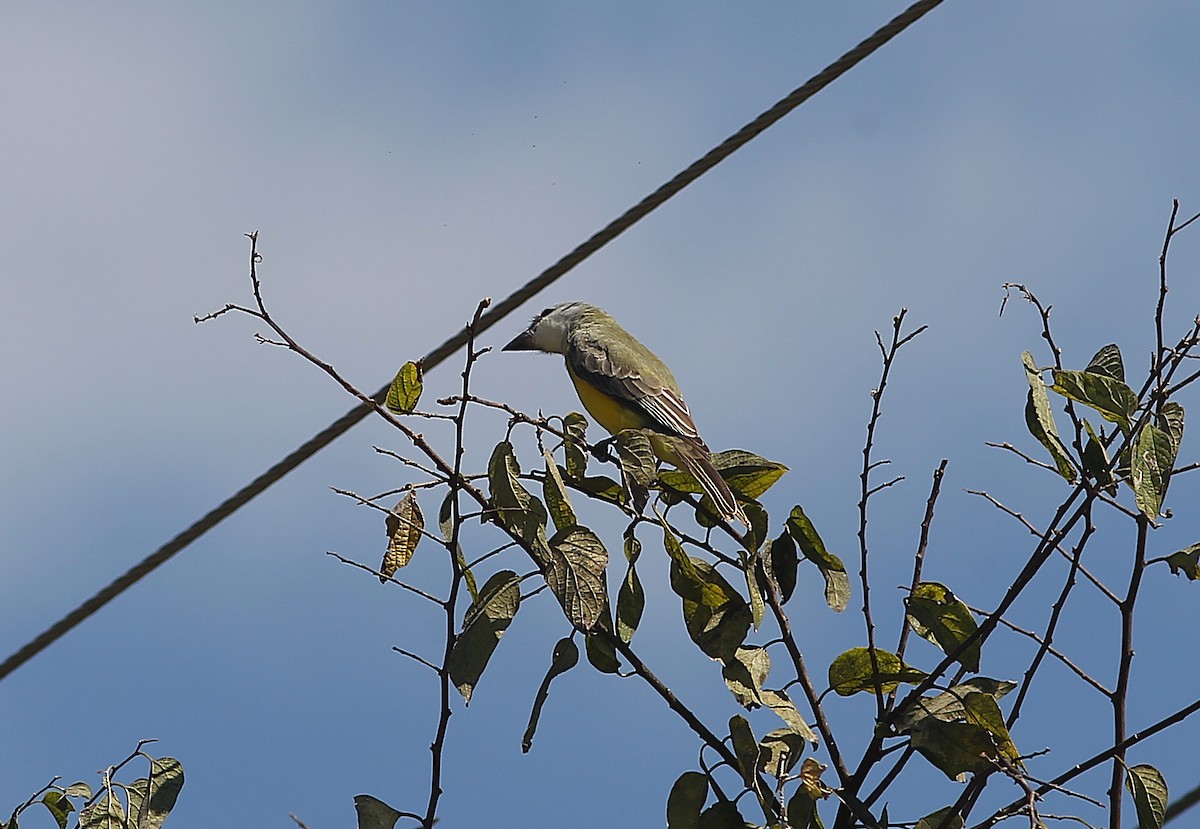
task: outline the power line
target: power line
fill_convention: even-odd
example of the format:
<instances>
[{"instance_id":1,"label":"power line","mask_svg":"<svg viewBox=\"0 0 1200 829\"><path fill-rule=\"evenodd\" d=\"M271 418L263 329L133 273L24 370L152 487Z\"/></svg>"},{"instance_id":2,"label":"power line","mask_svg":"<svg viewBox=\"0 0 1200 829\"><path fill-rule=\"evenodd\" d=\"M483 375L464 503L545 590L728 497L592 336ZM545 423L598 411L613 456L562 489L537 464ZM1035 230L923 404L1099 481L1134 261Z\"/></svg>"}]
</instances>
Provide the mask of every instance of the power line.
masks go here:
<instances>
[{"instance_id":1,"label":"power line","mask_svg":"<svg viewBox=\"0 0 1200 829\"><path fill-rule=\"evenodd\" d=\"M846 72L940 4L944 0L919 0L848 52L622 214L480 317L477 334L486 330L656 209L683 189ZM0 664L0 680L6 677L44 649L304 462L372 412L372 408L364 404L353 408L224 501L25 645ZM465 328L426 355L423 364L425 371L436 367L464 345L468 335ZM388 386L384 386L372 397L383 403Z\"/></svg>"}]
</instances>

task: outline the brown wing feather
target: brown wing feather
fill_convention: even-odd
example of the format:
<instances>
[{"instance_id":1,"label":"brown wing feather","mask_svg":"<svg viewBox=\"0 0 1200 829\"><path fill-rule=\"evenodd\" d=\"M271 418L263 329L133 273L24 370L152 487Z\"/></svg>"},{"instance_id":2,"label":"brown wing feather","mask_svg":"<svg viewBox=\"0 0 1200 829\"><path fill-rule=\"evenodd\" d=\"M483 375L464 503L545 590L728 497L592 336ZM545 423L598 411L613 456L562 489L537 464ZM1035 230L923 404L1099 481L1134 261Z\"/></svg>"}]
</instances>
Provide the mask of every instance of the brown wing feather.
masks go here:
<instances>
[{"instance_id":1,"label":"brown wing feather","mask_svg":"<svg viewBox=\"0 0 1200 829\"><path fill-rule=\"evenodd\" d=\"M737 519L749 529L749 521L743 509L730 488L711 461L710 453L702 444L698 445L692 441L678 440L676 448L677 454L689 473L695 477L705 492L713 501L721 517L725 519Z\"/></svg>"}]
</instances>

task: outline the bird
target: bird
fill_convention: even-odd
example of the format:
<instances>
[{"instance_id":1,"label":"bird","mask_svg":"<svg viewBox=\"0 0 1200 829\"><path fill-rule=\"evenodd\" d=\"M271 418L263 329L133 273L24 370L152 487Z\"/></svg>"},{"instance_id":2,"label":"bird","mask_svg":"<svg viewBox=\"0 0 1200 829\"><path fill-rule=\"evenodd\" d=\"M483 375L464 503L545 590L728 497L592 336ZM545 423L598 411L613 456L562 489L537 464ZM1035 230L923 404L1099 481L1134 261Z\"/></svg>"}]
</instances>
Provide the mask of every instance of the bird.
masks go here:
<instances>
[{"instance_id":1,"label":"bird","mask_svg":"<svg viewBox=\"0 0 1200 829\"><path fill-rule=\"evenodd\" d=\"M503 347L502 351L535 351L563 354L568 373L581 402L597 423L614 436L626 429L646 429L656 457L690 473L712 500L721 518L727 520L736 519L749 528L747 514L714 464L711 451L700 436L688 406L673 375L665 363L599 307L575 301L549 307L534 317L528 328Z\"/></svg>"}]
</instances>

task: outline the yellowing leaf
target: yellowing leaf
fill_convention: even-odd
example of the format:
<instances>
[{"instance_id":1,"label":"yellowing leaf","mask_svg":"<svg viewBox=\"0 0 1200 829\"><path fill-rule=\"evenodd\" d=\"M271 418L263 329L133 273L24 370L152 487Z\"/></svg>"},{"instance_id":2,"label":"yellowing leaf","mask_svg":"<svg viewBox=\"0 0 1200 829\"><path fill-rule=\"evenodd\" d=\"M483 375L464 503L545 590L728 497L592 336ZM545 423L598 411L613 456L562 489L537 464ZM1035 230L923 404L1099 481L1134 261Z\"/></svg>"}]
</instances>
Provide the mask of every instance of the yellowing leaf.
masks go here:
<instances>
[{"instance_id":1,"label":"yellowing leaf","mask_svg":"<svg viewBox=\"0 0 1200 829\"><path fill-rule=\"evenodd\" d=\"M844 652L831 663L828 672L829 686L842 697L864 692L890 693L902 683L918 683L926 677L924 673L903 663L895 654L875 648L875 664L878 668L877 674L872 664L870 648L858 647Z\"/></svg>"},{"instance_id":2,"label":"yellowing leaf","mask_svg":"<svg viewBox=\"0 0 1200 829\"><path fill-rule=\"evenodd\" d=\"M916 633L939 647L948 655L953 652L976 631L977 625L968 607L945 586L934 582L925 582L917 585L905 601L907 621ZM970 672L979 672L980 646L977 641L957 656L957 660Z\"/></svg>"},{"instance_id":3,"label":"yellowing leaf","mask_svg":"<svg viewBox=\"0 0 1200 829\"><path fill-rule=\"evenodd\" d=\"M1200 579L1200 543L1196 543L1184 549L1167 556L1166 560L1173 574L1178 575L1182 573L1190 580L1195 581Z\"/></svg>"},{"instance_id":4,"label":"yellowing leaf","mask_svg":"<svg viewBox=\"0 0 1200 829\"><path fill-rule=\"evenodd\" d=\"M385 583L398 570L409 563L420 540L424 525L424 519L414 493L410 491L387 515L386 525L389 541L380 569L380 582Z\"/></svg>"},{"instance_id":5,"label":"yellowing leaf","mask_svg":"<svg viewBox=\"0 0 1200 829\"><path fill-rule=\"evenodd\" d=\"M385 401L386 408L396 414L410 414L415 410L419 402L423 388L422 371L419 363L409 361L403 365L396 375L389 388Z\"/></svg>"}]
</instances>

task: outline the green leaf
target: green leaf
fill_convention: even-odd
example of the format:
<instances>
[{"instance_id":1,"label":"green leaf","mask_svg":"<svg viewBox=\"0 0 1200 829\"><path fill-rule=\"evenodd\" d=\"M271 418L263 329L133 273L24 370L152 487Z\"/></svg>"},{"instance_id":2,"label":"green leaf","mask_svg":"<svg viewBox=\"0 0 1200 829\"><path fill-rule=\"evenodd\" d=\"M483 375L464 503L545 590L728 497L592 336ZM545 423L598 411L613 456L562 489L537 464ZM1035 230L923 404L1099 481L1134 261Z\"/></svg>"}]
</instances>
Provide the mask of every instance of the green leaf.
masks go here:
<instances>
[{"instance_id":1,"label":"green leaf","mask_svg":"<svg viewBox=\"0 0 1200 829\"><path fill-rule=\"evenodd\" d=\"M578 663L579 651L573 640L569 638L563 638L555 645L551 664L536 694L528 724L522 740L522 753L526 753L530 750L543 707L549 692L549 687L553 679L571 669Z\"/></svg>"},{"instance_id":2,"label":"green leaf","mask_svg":"<svg viewBox=\"0 0 1200 829\"><path fill-rule=\"evenodd\" d=\"M1052 390L1070 399L1093 408L1104 418L1119 425L1126 433L1130 430L1132 416L1137 407L1137 396L1124 382L1105 375L1090 372L1053 369L1052 374L1054 382Z\"/></svg>"},{"instance_id":3,"label":"green leaf","mask_svg":"<svg viewBox=\"0 0 1200 829\"><path fill-rule=\"evenodd\" d=\"M622 486L610 477L602 476L592 476L576 479L571 479L571 486L577 490L597 499L616 505L624 505L628 499Z\"/></svg>"},{"instance_id":4,"label":"green leaf","mask_svg":"<svg viewBox=\"0 0 1200 829\"><path fill-rule=\"evenodd\" d=\"M994 695L987 693L975 692L966 694L963 700L966 721L983 728L994 738L1000 756L1009 761L1019 768L1022 766L1019 753L1012 740Z\"/></svg>"},{"instance_id":5,"label":"green leaf","mask_svg":"<svg viewBox=\"0 0 1200 829\"><path fill-rule=\"evenodd\" d=\"M616 620L618 636L626 643L630 642L640 622L645 606L645 594L635 568L636 563L640 556L642 547L641 543L633 533L634 527L632 524L624 536L624 551L628 564L626 575L619 590L616 615Z\"/></svg>"},{"instance_id":6,"label":"green leaf","mask_svg":"<svg viewBox=\"0 0 1200 829\"><path fill-rule=\"evenodd\" d=\"M386 528L389 541L380 568L380 581L385 584L395 572L409 563L420 540L424 525L424 519L414 492L410 492L396 504L386 517Z\"/></svg>"},{"instance_id":7,"label":"green leaf","mask_svg":"<svg viewBox=\"0 0 1200 829\"><path fill-rule=\"evenodd\" d=\"M573 479L582 479L585 474L588 462L588 452L586 448L586 433L588 422L585 416L577 412L571 412L563 418L564 432L566 436L564 443L564 450L567 476Z\"/></svg>"},{"instance_id":8,"label":"green leaf","mask_svg":"<svg viewBox=\"0 0 1200 829\"><path fill-rule=\"evenodd\" d=\"M752 623L751 611L745 600L707 561L684 556L693 575L689 576L680 562L673 557L670 572L670 580L673 591L682 598L685 625L691 638L707 656L723 661L732 658L744 641Z\"/></svg>"},{"instance_id":9,"label":"green leaf","mask_svg":"<svg viewBox=\"0 0 1200 829\"><path fill-rule=\"evenodd\" d=\"M518 610L520 599L520 577L512 570L501 570L488 579L480 592L479 599L472 603L465 615L462 632L455 641L446 666L452 681L468 704L479 680L498 643Z\"/></svg>"},{"instance_id":10,"label":"green leaf","mask_svg":"<svg viewBox=\"0 0 1200 829\"><path fill-rule=\"evenodd\" d=\"M70 814L75 808L69 799L61 792L53 790L48 792L42 797L41 801L50 812L61 829L66 829Z\"/></svg>"},{"instance_id":11,"label":"green leaf","mask_svg":"<svg viewBox=\"0 0 1200 829\"><path fill-rule=\"evenodd\" d=\"M817 810L817 800L803 788L799 787L788 802L787 809L787 825L793 829L825 829Z\"/></svg>"},{"instance_id":12,"label":"green leaf","mask_svg":"<svg viewBox=\"0 0 1200 829\"><path fill-rule=\"evenodd\" d=\"M786 524L787 531L793 538L804 557L817 565L826 581L826 599L828 606L841 613L848 605L850 596L850 584L842 561L835 555L827 551L813 524L798 504L792 510Z\"/></svg>"},{"instance_id":13,"label":"green leaf","mask_svg":"<svg viewBox=\"0 0 1200 829\"><path fill-rule=\"evenodd\" d=\"M1045 384L1031 354L1023 351L1022 358L1029 387L1025 411L1026 424L1029 431L1050 453L1060 474L1069 482L1074 481L1075 471L1068 452L1059 435L1050 406Z\"/></svg>"},{"instance_id":14,"label":"green leaf","mask_svg":"<svg viewBox=\"0 0 1200 829\"><path fill-rule=\"evenodd\" d=\"M758 743L747 720L739 714L730 718L729 725L731 742L745 785L753 791L757 789L757 772L759 764L759 750Z\"/></svg>"},{"instance_id":15,"label":"green leaf","mask_svg":"<svg viewBox=\"0 0 1200 829\"><path fill-rule=\"evenodd\" d=\"M573 626L584 631L590 631L600 618L608 603L605 573L609 555L600 539L586 527L572 526L555 534L549 541L549 555L545 570L545 579L562 606L567 617Z\"/></svg>"},{"instance_id":16,"label":"green leaf","mask_svg":"<svg viewBox=\"0 0 1200 829\"><path fill-rule=\"evenodd\" d=\"M370 795L362 794L353 797L358 820L356 829L392 829L403 814L382 801Z\"/></svg>"},{"instance_id":17,"label":"green leaf","mask_svg":"<svg viewBox=\"0 0 1200 829\"><path fill-rule=\"evenodd\" d=\"M749 520L749 524L744 545L745 549L752 551L759 550L766 540L768 532L769 516L766 510L756 501L747 501L741 505Z\"/></svg>"},{"instance_id":18,"label":"green leaf","mask_svg":"<svg viewBox=\"0 0 1200 829\"><path fill-rule=\"evenodd\" d=\"M913 747L950 778L962 782L968 773L985 773L992 770L998 760L1004 759L1020 767L1019 754L1011 739L993 693L968 692L961 698L964 721L949 721L937 716L927 716L915 722L909 731Z\"/></svg>"},{"instance_id":19,"label":"green leaf","mask_svg":"<svg viewBox=\"0 0 1200 829\"><path fill-rule=\"evenodd\" d=\"M719 471L731 489L750 499L756 499L764 493L788 471L789 467L743 450L733 449L712 454L711 459L715 468ZM703 494L703 489L692 475L685 470L675 469L662 471L659 476L662 483L674 490L695 494Z\"/></svg>"},{"instance_id":20,"label":"green leaf","mask_svg":"<svg viewBox=\"0 0 1200 829\"><path fill-rule=\"evenodd\" d=\"M633 561L628 562L626 574L618 593L616 612L616 620L617 632L623 642L630 642L640 622L645 606L645 595Z\"/></svg>"},{"instance_id":21,"label":"green leaf","mask_svg":"<svg viewBox=\"0 0 1200 829\"><path fill-rule=\"evenodd\" d=\"M898 730L902 733L908 730L925 717L934 717L947 722L958 721L965 721L967 717L964 701L969 693L985 693L998 700L1017 687L1017 682L998 680L982 677L976 677L953 687L932 697L922 697L905 710L896 722Z\"/></svg>"},{"instance_id":22,"label":"green leaf","mask_svg":"<svg viewBox=\"0 0 1200 829\"><path fill-rule=\"evenodd\" d=\"M585 652L589 662L594 668L602 673L617 674L621 666L614 645L608 638L597 632L588 634L585 639Z\"/></svg>"},{"instance_id":23,"label":"green leaf","mask_svg":"<svg viewBox=\"0 0 1200 829\"><path fill-rule=\"evenodd\" d=\"M736 803L732 801L722 800L712 805L701 814L699 824L699 829L746 829L747 824L739 812Z\"/></svg>"},{"instance_id":24,"label":"green leaf","mask_svg":"<svg viewBox=\"0 0 1200 829\"><path fill-rule=\"evenodd\" d=\"M1175 401L1166 401L1162 406L1156 417L1157 425L1171 437L1173 455L1177 456L1184 430L1185 412L1183 407Z\"/></svg>"},{"instance_id":25,"label":"green leaf","mask_svg":"<svg viewBox=\"0 0 1200 829\"><path fill-rule=\"evenodd\" d=\"M445 541L450 541L453 537L453 532L454 528L453 523L453 511L455 492L452 488L447 493L440 505L439 509L438 518L439 528Z\"/></svg>"},{"instance_id":26,"label":"green leaf","mask_svg":"<svg viewBox=\"0 0 1200 829\"><path fill-rule=\"evenodd\" d=\"M772 541L766 551L765 556L769 562L772 574L780 590L780 601L786 603L794 592L797 582L798 559L796 543L790 534L786 531Z\"/></svg>"},{"instance_id":27,"label":"green leaf","mask_svg":"<svg viewBox=\"0 0 1200 829\"><path fill-rule=\"evenodd\" d=\"M578 524L576 516L570 502L566 486L553 457L549 452L545 452L544 456L546 464L543 482L543 495L548 512L557 530L561 531Z\"/></svg>"},{"instance_id":28,"label":"green leaf","mask_svg":"<svg viewBox=\"0 0 1200 829\"><path fill-rule=\"evenodd\" d=\"M1139 510L1151 520L1158 518L1175 460L1174 446L1170 434L1147 421L1140 429L1134 444L1130 461L1131 483Z\"/></svg>"},{"instance_id":29,"label":"green leaf","mask_svg":"<svg viewBox=\"0 0 1200 829\"><path fill-rule=\"evenodd\" d=\"M759 743L759 771L779 779L791 771L801 758L806 745L806 740L791 729L778 729L765 735Z\"/></svg>"},{"instance_id":30,"label":"green leaf","mask_svg":"<svg viewBox=\"0 0 1200 829\"><path fill-rule=\"evenodd\" d=\"M687 555L681 543L675 536L664 520L663 531L664 547L672 563L680 569L681 575L689 581L704 586L696 568L693 559ZM718 591L713 593L705 600L710 606L715 607L725 600L724 594Z\"/></svg>"},{"instance_id":31,"label":"green leaf","mask_svg":"<svg viewBox=\"0 0 1200 829\"><path fill-rule=\"evenodd\" d=\"M1088 434L1088 439L1083 451L1082 462L1085 474L1096 482L1099 488L1111 495L1116 495L1117 485L1113 472L1113 466L1103 442L1085 418L1083 425Z\"/></svg>"},{"instance_id":32,"label":"green leaf","mask_svg":"<svg viewBox=\"0 0 1200 829\"><path fill-rule=\"evenodd\" d=\"M759 698L765 707L769 708L781 718L792 732L816 746L818 742L818 737L811 727L805 722L795 705L783 690L761 689Z\"/></svg>"},{"instance_id":33,"label":"green leaf","mask_svg":"<svg viewBox=\"0 0 1200 829\"><path fill-rule=\"evenodd\" d=\"M758 579L756 565L744 560L742 570L746 583L753 628L758 631L765 616L765 603L762 588Z\"/></svg>"},{"instance_id":34,"label":"green leaf","mask_svg":"<svg viewBox=\"0 0 1200 829\"><path fill-rule=\"evenodd\" d=\"M640 429L626 429L616 435L615 446L621 468L627 478L642 487L647 487L657 479L658 475L657 461L647 431Z\"/></svg>"},{"instance_id":35,"label":"green leaf","mask_svg":"<svg viewBox=\"0 0 1200 829\"><path fill-rule=\"evenodd\" d=\"M941 829L944 824L945 829L963 829L965 824L961 816L955 813L953 805L938 810L920 819L917 823L915 829ZM946 820L947 816L951 816L948 822Z\"/></svg>"},{"instance_id":36,"label":"green leaf","mask_svg":"<svg viewBox=\"0 0 1200 829\"><path fill-rule=\"evenodd\" d=\"M79 813L79 829L126 829L126 816L124 808L113 789L107 788L100 794L98 799L89 806L82 808Z\"/></svg>"},{"instance_id":37,"label":"green leaf","mask_svg":"<svg viewBox=\"0 0 1200 829\"><path fill-rule=\"evenodd\" d=\"M725 683L738 703L749 710L761 704L760 693L772 667L770 657L766 649L755 647L748 648L738 647L732 658L724 662L722 672Z\"/></svg>"},{"instance_id":38,"label":"green leaf","mask_svg":"<svg viewBox=\"0 0 1200 829\"><path fill-rule=\"evenodd\" d=\"M1123 383L1125 379L1125 372L1119 347L1115 344L1109 344L1102 347L1092 358L1085 370L1090 373L1103 375Z\"/></svg>"},{"instance_id":39,"label":"green leaf","mask_svg":"<svg viewBox=\"0 0 1200 829\"><path fill-rule=\"evenodd\" d=\"M423 390L422 371L419 363L409 361L404 364L396 375L388 391L385 401L386 408L396 414L410 414L415 410L418 404Z\"/></svg>"},{"instance_id":40,"label":"green leaf","mask_svg":"<svg viewBox=\"0 0 1200 829\"><path fill-rule=\"evenodd\" d=\"M969 773L985 773L992 770L999 755L995 740L986 729L972 723L962 722L947 722L930 717L921 721L911 732L911 745L949 778L958 782L965 782Z\"/></svg>"},{"instance_id":41,"label":"green leaf","mask_svg":"<svg viewBox=\"0 0 1200 829\"><path fill-rule=\"evenodd\" d=\"M667 801L666 815L668 829L698 829L700 822L700 814L708 795L708 779L705 774L689 770L679 777L673 785Z\"/></svg>"},{"instance_id":42,"label":"green leaf","mask_svg":"<svg viewBox=\"0 0 1200 829\"><path fill-rule=\"evenodd\" d=\"M788 471L788 467L744 450L735 449L714 453L711 457L713 463L732 490L750 499L757 499L769 489Z\"/></svg>"},{"instance_id":43,"label":"green leaf","mask_svg":"<svg viewBox=\"0 0 1200 829\"><path fill-rule=\"evenodd\" d=\"M519 481L520 470L511 443L502 440L494 449L488 465L488 475L492 506L495 510L498 523L529 545L538 556L544 560L547 554L545 528L549 516L541 501L527 491Z\"/></svg>"},{"instance_id":44,"label":"green leaf","mask_svg":"<svg viewBox=\"0 0 1200 829\"><path fill-rule=\"evenodd\" d=\"M829 685L838 695L847 696L863 692L890 693L902 683L916 684L926 678L926 674L903 663L895 654L875 648L875 662L878 667L878 674L873 668L869 648L857 647L844 652L833 661L828 670Z\"/></svg>"},{"instance_id":45,"label":"green leaf","mask_svg":"<svg viewBox=\"0 0 1200 829\"><path fill-rule=\"evenodd\" d=\"M150 777L136 780L126 788L129 804L130 825L142 829L161 829L168 815L175 804L184 783L184 775L181 763L176 758L164 757L151 761Z\"/></svg>"},{"instance_id":46,"label":"green leaf","mask_svg":"<svg viewBox=\"0 0 1200 829\"><path fill-rule=\"evenodd\" d=\"M91 787L88 783L79 781L66 788L64 794L68 797L77 798L81 798L88 800L92 798L93 794Z\"/></svg>"},{"instance_id":47,"label":"green leaf","mask_svg":"<svg viewBox=\"0 0 1200 829\"><path fill-rule=\"evenodd\" d=\"M954 651L976 631L977 625L968 607L945 586L934 582L923 582L916 587L905 601L907 621L916 633L939 647L947 655ZM977 640L957 657L957 661L971 673L979 672L980 644Z\"/></svg>"},{"instance_id":48,"label":"green leaf","mask_svg":"<svg viewBox=\"0 0 1200 829\"><path fill-rule=\"evenodd\" d=\"M1168 798L1168 789L1164 778L1155 767L1145 764L1140 764L1127 769L1126 786L1133 797L1139 822L1139 829L1161 829L1165 821Z\"/></svg>"},{"instance_id":49,"label":"green leaf","mask_svg":"<svg viewBox=\"0 0 1200 829\"><path fill-rule=\"evenodd\" d=\"M1200 542L1165 557L1173 575L1184 574L1189 580L1194 581L1200 579Z\"/></svg>"}]
</instances>

